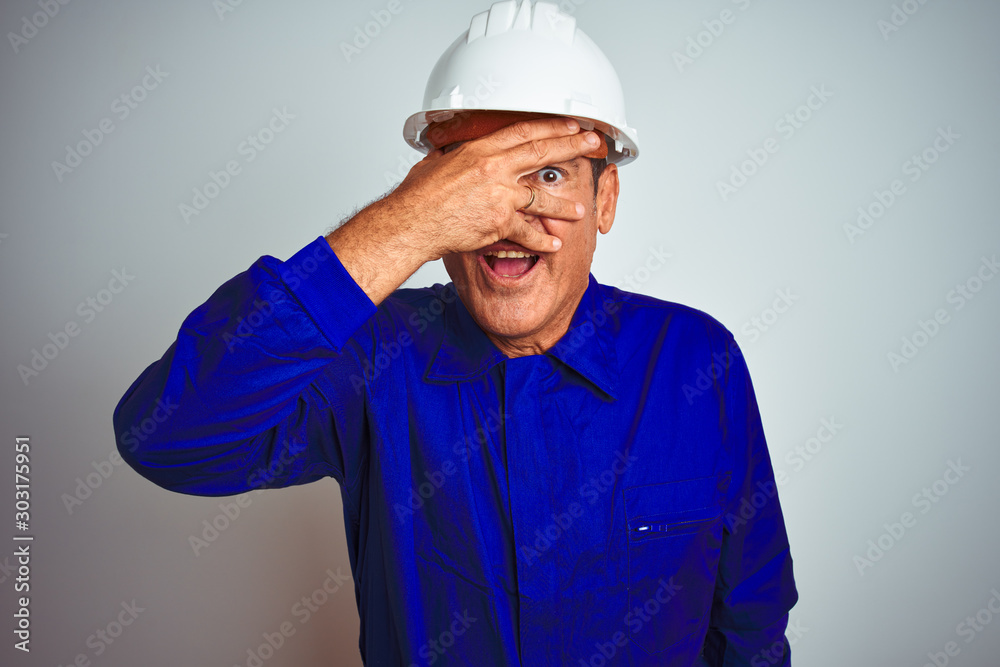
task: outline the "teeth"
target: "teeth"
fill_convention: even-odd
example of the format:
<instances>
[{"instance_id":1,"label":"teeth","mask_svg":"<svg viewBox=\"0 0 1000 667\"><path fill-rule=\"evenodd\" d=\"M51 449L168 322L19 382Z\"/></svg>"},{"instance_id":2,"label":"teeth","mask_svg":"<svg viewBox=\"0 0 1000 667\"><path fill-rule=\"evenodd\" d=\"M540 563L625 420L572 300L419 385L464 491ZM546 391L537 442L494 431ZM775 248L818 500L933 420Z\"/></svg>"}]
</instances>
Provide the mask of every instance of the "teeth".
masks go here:
<instances>
[{"instance_id":1,"label":"teeth","mask_svg":"<svg viewBox=\"0 0 1000 667\"><path fill-rule=\"evenodd\" d=\"M513 258L536 257L536 255L519 251L513 251L515 250L507 251L501 250L499 251L492 251L485 253L488 256L495 256L499 258Z\"/></svg>"},{"instance_id":2,"label":"teeth","mask_svg":"<svg viewBox=\"0 0 1000 667\"><path fill-rule=\"evenodd\" d=\"M513 250L507 251L501 250L499 251L492 251L484 253L484 257L489 258L533 258L532 267L541 258L537 255ZM523 274L512 275L508 274L498 274L504 277L509 277L516 278ZM489 262L487 258L487 263L491 269L494 268L495 262Z\"/></svg>"}]
</instances>

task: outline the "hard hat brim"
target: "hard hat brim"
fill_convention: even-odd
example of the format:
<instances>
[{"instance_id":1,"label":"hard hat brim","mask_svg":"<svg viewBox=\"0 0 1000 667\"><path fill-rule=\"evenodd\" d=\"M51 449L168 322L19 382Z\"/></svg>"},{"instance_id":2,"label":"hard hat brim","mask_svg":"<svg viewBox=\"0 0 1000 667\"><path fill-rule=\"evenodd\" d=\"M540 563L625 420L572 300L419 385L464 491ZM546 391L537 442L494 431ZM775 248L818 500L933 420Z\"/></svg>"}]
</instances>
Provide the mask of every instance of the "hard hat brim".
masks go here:
<instances>
[{"instance_id":1,"label":"hard hat brim","mask_svg":"<svg viewBox=\"0 0 1000 667\"><path fill-rule=\"evenodd\" d=\"M608 162L621 166L635 160L639 152L634 136L635 132L633 128L621 129L606 122L589 117L570 114L557 114L545 109L534 110L530 109L474 108L461 109L449 108L439 108L414 113L404 122L403 136L409 146L427 155L434 148L426 138L428 128L435 123L446 121L463 112L490 111L505 111L523 113L535 113L550 116L558 116L576 119L584 130L596 130L602 132L612 140L609 144Z\"/></svg>"}]
</instances>

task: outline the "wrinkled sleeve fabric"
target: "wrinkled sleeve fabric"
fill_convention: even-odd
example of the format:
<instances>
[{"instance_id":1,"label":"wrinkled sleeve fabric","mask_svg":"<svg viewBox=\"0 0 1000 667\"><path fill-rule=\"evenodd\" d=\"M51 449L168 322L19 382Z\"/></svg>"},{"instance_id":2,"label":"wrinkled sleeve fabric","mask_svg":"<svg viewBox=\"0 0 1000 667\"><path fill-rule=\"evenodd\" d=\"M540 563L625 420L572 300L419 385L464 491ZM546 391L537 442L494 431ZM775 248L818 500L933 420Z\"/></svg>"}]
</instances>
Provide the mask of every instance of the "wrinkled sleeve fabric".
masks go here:
<instances>
[{"instance_id":1,"label":"wrinkled sleeve fabric","mask_svg":"<svg viewBox=\"0 0 1000 667\"><path fill-rule=\"evenodd\" d=\"M791 554L773 472L756 399L745 361L735 342L730 339L731 360L724 387L727 450L733 455L733 474L726 499L724 536L709 629L705 642L704 657L708 665L719 667L791 666L790 649L785 634L789 611L799 599L793 577Z\"/></svg>"},{"instance_id":2,"label":"wrinkled sleeve fabric","mask_svg":"<svg viewBox=\"0 0 1000 667\"><path fill-rule=\"evenodd\" d=\"M177 336L162 358L147 367L129 388L115 408L113 422L121 458L143 476L163 488L189 494L211 496L233 495L257 488L285 487L331 476L343 483L350 480L367 455L365 441L367 413L364 374L374 346L372 319L377 308L348 273L322 236L284 262L267 255L220 287L184 320Z\"/></svg>"}]
</instances>

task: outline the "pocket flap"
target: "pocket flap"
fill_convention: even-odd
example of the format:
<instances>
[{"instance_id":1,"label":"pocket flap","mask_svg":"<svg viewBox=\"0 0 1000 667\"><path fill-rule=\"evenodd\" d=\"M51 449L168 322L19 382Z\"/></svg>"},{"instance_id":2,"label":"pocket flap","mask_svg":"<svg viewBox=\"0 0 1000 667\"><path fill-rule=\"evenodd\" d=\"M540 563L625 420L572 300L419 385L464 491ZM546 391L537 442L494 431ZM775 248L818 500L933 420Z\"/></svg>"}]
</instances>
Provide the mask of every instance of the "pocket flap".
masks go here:
<instances>
[{"instance_id":1,"label":"pocket flap","mask_svg":"<svg viewBox=\"0 0 1000 667\"><path fill-rule=\"evenodd\" d=\"M630 639L649 654L658 654L683 641L703 642L711 609L723 537L722 512L727 477L711 476L627 488L623 490L628 538L628 610L626 616ZM671 589L671 595L664 595L665 586Z\"/></svg>"},{"instance_id":2,"label":"pocket flap","mask_svg":"<svg viewBox=\"0 0 1000 667\"><path fill-rule=\"evenodd\" d=\"M625 498L625 511L629 529L633 533L659 533L683 530L720 518L722 511L722 486L717 477L712 476L657 484L626 488L624 492Z\"/></svg>"}]
</instances>

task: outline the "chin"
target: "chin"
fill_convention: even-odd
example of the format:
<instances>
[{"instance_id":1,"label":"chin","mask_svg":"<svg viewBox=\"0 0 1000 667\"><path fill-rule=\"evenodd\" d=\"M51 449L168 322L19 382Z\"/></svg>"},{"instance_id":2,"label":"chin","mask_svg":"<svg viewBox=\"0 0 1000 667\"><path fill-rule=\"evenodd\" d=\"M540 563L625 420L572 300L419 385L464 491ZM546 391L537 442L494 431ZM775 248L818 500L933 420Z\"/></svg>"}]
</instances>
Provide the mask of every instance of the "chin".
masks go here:
<instances>
[{"instance_id":1,"label":"chin","mask_svg":"<svg viewBox=\"0 0 1000 667\"><path fill-rule=\"evenodd\" d=\"M473 252L463 257L447 255L444 259L445 267L456 286L464 304L482 329L493 336L513 339L532 335L540 331L545 323L553 297L553 287L550 283L551 279L543 263L521 279L499 279L488 272L483 260Z\"/></svg>"},{"instance_id":2,"label":"chin","mask_svg":"<svg viewBox=\"0 0 1000 667\"><path fill-rule=\"evenodd\" d=\"M494 294L488 296L480 293L466 295L465 304L483 329L495 335L510 338L515 338L531 334L539 328L542 318L539 311L539 301L536 295L503 296Z\"/></svg>"}]
</instances>

